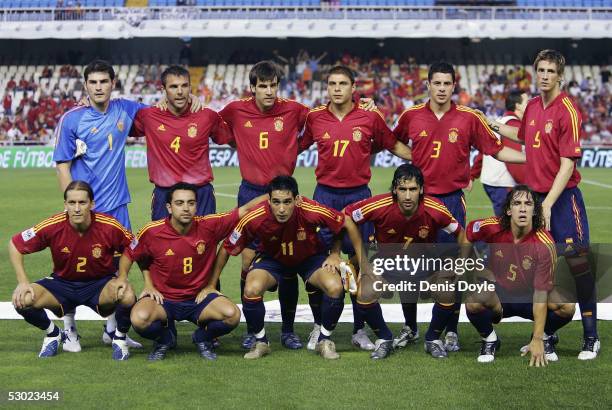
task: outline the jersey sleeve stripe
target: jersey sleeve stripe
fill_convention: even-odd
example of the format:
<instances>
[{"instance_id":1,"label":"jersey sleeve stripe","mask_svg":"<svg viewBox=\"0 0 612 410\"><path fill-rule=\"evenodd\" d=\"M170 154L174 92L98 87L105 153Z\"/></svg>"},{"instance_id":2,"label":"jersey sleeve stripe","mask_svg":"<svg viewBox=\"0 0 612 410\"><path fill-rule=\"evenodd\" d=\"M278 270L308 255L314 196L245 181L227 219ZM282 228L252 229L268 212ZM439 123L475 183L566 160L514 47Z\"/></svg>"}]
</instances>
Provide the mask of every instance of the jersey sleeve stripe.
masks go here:
<instances>
[{"instance_id":1,"label":"jersey sleeve stripe","mask_svg":"<svg viewBox=\"0 0 612 410\"><path fill-rule=\"evenodd\" d=\"M335 218L335 214L327 208L307 203L303 202L300 206L304 209L309 210L316 210L327 213L331 218Z\"/></svg>"},{"instance_id":2,"label":"jersey sleeve stripe","mask_svg":"<svg viewBox=\"0 0 612 410\"><path fill-rule=\"evenodd\" d=\"M316 206L313 206L309 204L301 203L301 208L307 211L312 212L318 213L328 217L332 219L335 219L335 214L330 211L324 208Z\"/></svg>"},{"instance_id":3,"label":"jersey sleeve stripe","mask_svg":"<svg viewBox=\"0 0 612 410\"><path fill-rule=\"evenodd\" d=\"M410 111L417 110L422 108L425 107L425 103L421 103L408 108L403 111L398 118L398 123L403 116L405 114Z\"/></svg>"},{"instance_id":4,"label":"jersey sleeve stripe","mask_svg":"<svg viewBox=\"0 0 612 410\"><path fill-rule=\"evenodd\" d=\"M98 215L96 215L96 220L114 226L119 229L127 236L131 238L133 236L131 232L128 230L116 220Z\"/></svg>"},{"instance_id":5,"label":"jersey sleeve stripe","mask_svg":"<svg viewBox=\"0 0 612 410\"><path fill-rule=\"evenodd\" d=\"M64 219L56 219L58 220L53 220L46 222L47 223L37 225L34 229L35 232L38 232L46 227L60 223L64 221Z\"/></svg>"},{"instance_id":6,"label":"jersey sleeve stripe","mask_svg":"<svg viewBox=\"0 0 612 410\"><path fill-rule=\"evenodd\" d=\"M441 205L434 201L432 201L427 198L425 198L424 203L424 205L435 209L440 211L446 215L453 217L452 216L452 215L448 209L445 206Z\"/></svg>"},{"instance_id":7,"label":"jersey sleeve stripe","mask_svg":"<svg viewBox=\"0 0 612 410\"><path fill-rule=\"evenodd\" d=\"M97 222L99 222L103 224L109 225L114 227L121 231L123 235L130 239L133 237L131 233L123 228L121 226L114 222L106 220L98 219Z\"/></svg>"},{"instance_id":8,"label":"jersey sleeve stripe","mask_svg":"<svg viewBox=\"0 0 612 410\"><path fill-rule=\"evenodd\" d=\"M539 230L539 231L536 232L536 235L541 242L548 244L553 244L553 241L543 232Z\"/></svg>"},{"instance_id":9,"label":"jersey sleeve stripe","mask_svg":"<svg viewBox=\"0 0 612 410\"><path fill-rule=\"evenodd\" d=\"M264 208L258 208L260 209L251 212L241 219L235 229L237 231L241 232L245 225L252 220L262 215L264 215L265 212Z\"/></svg>"},{"instance_id":10,"label":"jersey sleeve stripe","mask_svg":"<svg viewBox=\"0 0 612 410\"><path fill-rule=\"evenodd\" d=\"M137 239L140 239L145 232L154 227L164 224L164 220L162 219L163 220L154 221L147 224L140 230L137 235Z\"/></svg>"},{"instance_id":11,"label":"jersey sleeve stripe","mask_svg":"<svg viewBox=\"0 0 612 410\"><path fill-rule=\"evenodd\" d=\"M374 209L377 209L383 206L387 206L393 203L393 198L391 197L387 197L383 198L368 204L360 208L362 213L366 213L369 212Z\"/></svg>"},{"instance_id":12,"label":"jersey sleeve stripe","mask_svg":"<svg viewBox=\"0 0 612 410\"><path fill-rule=\"evenodd\" d=\"M497 141L497 137L495 135L484 120L481 115L477 113L471 109L467 107L461 106L457 106L457 109L460 111L469 113L475 116L481 123L489 136Z\"/></svg>"},{"instance_id":13,"label":"jersey sleeve stripe","mask_svg":"<svg viewBox=\"0 0 612 410\"><path fill-rule=\"evenodd\" d=\"M46 225L51 222L65 220L66 216L66 214L65 213L61 213L53 216L42 221L37 224L33 227L35 230L39 227Z\"/></svg>"},{"instance_id":14,"label":"jersey sleeve stripe","mask_svg":"<svg viewBox=\"0 0 612 410\"><path fill-rule=\"evenodd\" d=\"M210 214L201 216L197 216L193 218L196 220L201 221L209 219L216 219L224 217L229 215L234 211L229 211L229 212Z\"/></svg>"},{"instance_id":15,"label":"jersey sleeve stripe","mask_svg":"<svg viewBox=\"0 0 612 410\"><path fill-rule=\"evenodd\" d=\"M579 138L578 116L569 98L565 97L564 99L563 97L563 103L566 107L567 108L571 118L572 128L572 133L574 142L578 142Z\"/></svg>"}]
</instances>

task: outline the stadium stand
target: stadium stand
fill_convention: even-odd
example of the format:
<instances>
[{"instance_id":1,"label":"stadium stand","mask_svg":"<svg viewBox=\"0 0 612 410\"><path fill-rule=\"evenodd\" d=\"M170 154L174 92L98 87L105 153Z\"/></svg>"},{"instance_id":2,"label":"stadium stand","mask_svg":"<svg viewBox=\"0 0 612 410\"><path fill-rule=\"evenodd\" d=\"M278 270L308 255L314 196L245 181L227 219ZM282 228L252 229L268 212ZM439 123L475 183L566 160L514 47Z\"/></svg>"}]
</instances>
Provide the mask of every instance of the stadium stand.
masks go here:
<instances>
[{"instance_id":1,"label":"stadium stand","mask_svg":"<svg viewBox=\"0 0 612 410\"><path fill-rule=\"evenodd\" d=\"M423 101L426 95L425 81L428 67L419 63L412 57L397 61L390 57L364 58L346 53L336 61L325 60L325 55L318 56L301 49L296 56L287 58L277 55L277 60L285 68L285 78L281 84L281 95L314 107L326 102L326 90L323 74L330 65L338 62L350 66L356 73L358 94L374 98L391 125L404 109ZM84 95L81 77L82 65L20 65L0 66L0 144L51 144L54 127L62 114ZM459 75L455 98L458 103L477 108L490 115L500 115L503 111L503 98L510 89L519 89L534 93L532 66L519 64L465 64L456 67ZM566 68L567 90L581 108L584 121L584 134L587 144L612 145L612 86L609 66L583 65L571 65ZM219 111L228 101L250 95L248 77L251 64L227 64L217 63L191 67L192 90L212 108ZM118 83L113 97L120 96L153 104L162 97L159 77L166 64L122 64L116 67Z\"/></svg>"}]
</instances>

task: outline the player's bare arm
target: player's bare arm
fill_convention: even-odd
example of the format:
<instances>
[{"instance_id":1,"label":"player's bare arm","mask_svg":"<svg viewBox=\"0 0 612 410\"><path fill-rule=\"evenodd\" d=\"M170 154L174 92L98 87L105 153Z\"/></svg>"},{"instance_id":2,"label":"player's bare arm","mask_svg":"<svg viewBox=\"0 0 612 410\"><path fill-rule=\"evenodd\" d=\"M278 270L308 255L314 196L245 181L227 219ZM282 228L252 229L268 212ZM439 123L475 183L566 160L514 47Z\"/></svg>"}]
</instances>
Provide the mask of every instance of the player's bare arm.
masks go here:
<instances>
[{"instance_id":1,"label":"player's bare arm","mask_svg":"<svg viewBox=\"0 0 612 410\"><path fill-rule=\"evenodd\" d=\"M403 143L397 140L391 152L395 155L405 160L411 161L412 159L412 151L408 146Z\"/></svg>"},{"instance_id":2,"label":"player's bare arm","mask_svg":"<svg viewBox=\"0 0 612 410\"><path fill-rule=\"evenodd\" d=\"M529 351L531 355L529 366L542 367L547 366L547 361L544 352L544 346L543 341L544 333L544 329L547 313L547 291L535 291L533 298L533 314L534 318L533 333L532 339L529 345ZM526 355L526 352L521 355Z\"/></svg>"},{"instance_id":3,"label":"player's bare arm","mask_svg":"<svg viewBox=\"0 0 612 410\"><path fill-rule=\"evenodd\" d=\"M56 170L59 184L61 192L64 192L67 186L72 182L72 178L70 170L71 166L71 161L66 162L57 163Z\"/></svg>"},{"instance_id":4,"label":"player's bare arm","mask_svg":"<svg viewBox=\"0 0 612 410\"><path fill-rule=\"evenodd\" d=\"M132 265L131 259L124 253L121 257L119 261L119 267L118 274L116 280L117 300L121 300L125 291L129 287L128 278L129 271Z\"/></svg>"},{"instance_id":5,"label":"player's bare arm","mask_svg":"<svg viewBox=\"0 0 612 410\"><path fill-rule=\"evenodd\" d=\"M500 161L511 163L517 163L522 164L526 162L526 157L525 153L518 151L508 147L503 147L494 157Z\"/></svg>"},{"instance_id":6,"label":"player's bare arm","mask_svg":"<svg viewBox=\"0 0 612 410\"><path fill-rule=\"evenodd\" d=\"M196 298L196 303L201 303L205 299L208 294L212 293L216 293L221 294L216 288L222 271L225 266L226 265L230 255L223 246L220 246L213 266L211 277L208 283L198 294Z\"/></svg>"},{"instance_id":7,"label":"player's bare arm","mask_svg":"<svg viewBox=\"0 0 612 410\"><path fill-rule=\"evenodd\" d=\"M551 189L542 203L543 213L543 217L545 221L546 229L550 231L550 223L552 208L567 185L574 169L574 160L570 158L561 157L560 162L560 167L553 182Z\"/></svg>"},{"instance_id":8,"label":"player's bare arm","mask_svg":"<svg viewBox=\"0 0 612 410\"><path fill-rule=\"evenodd\" d=\"M241 218L245 215L252 209L260 203L268 199L269 198L268 194L263 194L253 199L242 206L238 208L239 218Z\"/></svg>"}]
</instances>

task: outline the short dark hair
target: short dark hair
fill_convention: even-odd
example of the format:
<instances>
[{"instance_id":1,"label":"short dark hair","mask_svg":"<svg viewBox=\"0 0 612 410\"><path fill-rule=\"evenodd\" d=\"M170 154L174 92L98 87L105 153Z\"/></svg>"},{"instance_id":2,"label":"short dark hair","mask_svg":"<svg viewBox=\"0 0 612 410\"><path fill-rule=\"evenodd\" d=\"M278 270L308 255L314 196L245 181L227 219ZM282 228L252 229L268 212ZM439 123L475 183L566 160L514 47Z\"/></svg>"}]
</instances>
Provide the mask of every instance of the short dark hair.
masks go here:
<instances>
[{"instance_id":1,"label":"short dark hair","mask_svg":"<svg viewBox=\"0 0 612 410\"><path fill-rule=\"evenodd\" d=\"M550 49L546 49L540 51L537 55L534 62L533 68L537 73L537 67L540 61L545 61L552 62L556 64L557 72L558 75L563 75L565 66L565 58L562 53L556 50Z\"/></svg>"},{"instance_id":2,"label":"short dark hair","mask_svg":"<svg viewBox=\"0 0 612 410\"><path fill-rule=\"evenodd\" d=\"M500 223L503 230L511 230L511 216L507 214L511 207L512 201L517 194L524 193L532 197L534 204L534 209L532 221L532 228L534 231L543 227L543 214L541 202L533 190L526 185L520 184L514 187L507 195L503 207Z\"/></svg>"},{"instance_id":3,"label":"short dark hair","mask_svg":"<svg viewBox=\"0 0 612 410\"><path fill-rule=\"evenodd\" d=\"M186 77L190 82L190 75L188 70L181 66L176 65L172 65L167 68L162 72L161 77L161 81L163 86L165 87L166 85L166 80L168 76L169 75L173 75L179 77Z\"/></svg>"},{"instance_id":4,"label":"short dark hair","mask_svg":"<svg viewBox=\"0 0 612 410\"><path fill-rule=\"evenodd\" d=\"M281 71L277 64L273 62L268 60L264 60L257 63L252 67L249 73L249 81L251 86L256 86L258 80L263 81L271 81L275 79L279 82L282 76Z\"/></svg>"},{"instance_id":5,"label":"short dark hair","mask_svg":"<svg viewBox=\"0 0 612 410\"><path fill-rule=\"evenodd\" d=\"M115 72L112 66L109 62L100 59L96 59L91 62L85 67L84 74L84 80L87 81L89 74L96 72L108 73L111 81L115 79Z\"/></svg>"},{"instance_id":6,"label":"short dark hair","mask_svg":"<svg viewBox=\"0 0 612 410\"><path fill-rule=\"evenodd\" d=\"M352 84L356 83L355 82L355 76L353 72L349 67L342 65L337 65L329 69L327 73L327 77L326 81L328 81L330 76L333 74L339 74L347 76Z\"/></svg>"},{"instance_id":7,"label":"short dark hair","mask_svg":"<svg viewBox=\"0 0 612 410\"><path fill-rule=\"evenodd\" d=\"M90 201L94 201L94 195L92 187L86 182L81 180L72 180L68 185L64 191L63 196L65 201L67 198L67 192L73 190L77 190L84 191L88 193L88 197Z\"/></svg>"},{"instance_id":8,"label":"short dark hair","mask_svg":"<svg viewBox=\"0 0 612 410\"><path fill-rule=\"evenodd\" d=\"M520 90L512 90L507 96L505 100L505 107L507 111L515 111L516 107L516 105L521 103L522 101L522 95L526 93Z\"/></svg>"},{"instance_id":9,"label":"short dark hair","mask_svg":"<svg viewBox=\"0 0 612 410\"><path fill-rule=\"evenodd\" d=\"M170 187L166 194L166 201L167 205L172 203L172 198L175 191L180 190L185 190L192 191L196 197L197 200L197 192L198 188L195 185L183 182L179 182Z\"/></svg>"},{"instance_id":10,"label":"short dark hair","mask_svg":"<svg viewBox=\"0 0 612 410\"><path fill-rule=\"evenodd\" d=\"M430 81L435 73L451 74L453 83L455 82L455 70L451 64L444 61L440 61L430 65L428 73L428 80Z\"/></svg>"},{"instance_id":11,"label":"short dark hair","mask_svg":"<svg viewBox=\"0 0 612 410\"><path fill-rule=\"evenodd\" d=\"M291 176L285 175L281 175L276 177L269 183L267 188L267 192L270 197L272 192L277 190L282 191L287 191L291 192L294 198L299 194L297 181Z\"/></svg>"},{"instance_id":12,"label":"short dark hair","mask_svg":"<svg viewBox=\"0 0 612 410\"><path fill-rule=\"evenodd\" d=\"M422 173L420 169L414 165L409 163L405 163L398 167L395 171L393 177L392 183L390 189L394 200L397 200L397 195L393 192L399 185L402 181L415 179L416 183L421 187L424 187L424 178Z\"/></svg>"}]
</instances>

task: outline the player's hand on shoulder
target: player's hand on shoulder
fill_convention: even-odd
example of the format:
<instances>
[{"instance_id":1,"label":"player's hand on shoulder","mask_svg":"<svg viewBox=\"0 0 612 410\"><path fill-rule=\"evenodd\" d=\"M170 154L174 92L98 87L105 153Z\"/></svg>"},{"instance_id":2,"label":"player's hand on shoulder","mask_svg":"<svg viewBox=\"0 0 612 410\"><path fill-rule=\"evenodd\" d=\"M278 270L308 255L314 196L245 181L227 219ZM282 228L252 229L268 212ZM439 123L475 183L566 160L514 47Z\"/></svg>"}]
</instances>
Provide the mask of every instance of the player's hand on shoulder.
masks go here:
<instances>
[{"instance_id":1,"label":"player's hand on shoulder","mask_svg":"<svg viewBox=\"0 0 612 410\"><path fill-rule=\"evenodd\" d=\"M189 96L189 101L191 105L190 111L193 113L197 112L205 108L205 107L203 103L199 98L198 96L191 94Z\"/></svg>"},{"instance_id":2,"label":"player's hand on shoulder","mask_svg":"<svg viewBox=\"0 0 612 410\"><path fill-rule=\"evenodd\" d=\"M30 294L31 302L34 302L35 298L34 290L30 283L19 283L15 289L12 296L12 303L16 309L20 309L26 307L29 303L26 303L26 301L29 302L27 295Z\"/></svg>"},{"instance_id":3,"label":"player's hand on shoulder","mask_svg":"<svg viewBox=\"0 0 612 410\"><path fill-rule=\"evenodd\" d=\"M77 106L79 106L90 107L91 105L89 98L87 95L83 95L79 101L78 100Z\"/></svg>"},{"instance_id":4,"label":"player's hand on shoulder","mask_svg":"<svg viewBox=\"0 0 612 410\"><path fill-rule=\"evenodd\" d=\"M532 338L531 342L530 342L528 350L521 354L524 356L529 352L530 354L530 359L529 366L531 367L535 366L536 367L544 367L548 364L544 352L544 346L542 338Z\"/></svg>"},{"instance_id":5,"label":"player's hand on shoulder","mask_svg":"<svg viewBox=\"0 0 612 410\"><path fill-rule=\"evenodd\" d=\"M341 260L340 255L336 254L337 253L332 253L327 257L322 266L323 269L328 271L330 272L334 272L339 271L340 267Z\"/></svg>"},{"instance_id":6,"label":"player's hand on shoulder","mask_svg":"<svg viewBox=\"0 0 612 410\"><path fill-rule=\"evenodd\" d=\"M198 304L202 302L208 295L212 293L221 295L222 294L213 287L207 286L202 289L198 294L195 300L196 304Z\"/></svg>"},{"instance_id":7,"label":"player's hand on shoulder","mask_svg":"<svg viewBox=\"0 0 612 410\"><path fill-rule=\"evenodd\" d=\"M359 103L359 107L367 111L373 111L377 109L374 99L370 98L360 98Z\"/></svg>"},{"instance_id":8,"label":"player's hand on shoulder","mask_svg":"<svg viewBox=\"0 0 612 410\"><path fill-rule=\"evenodd\" d=\"M162 111L167 111L168 109L168 101L165 95L163 95L161 99L155 104L155 107L161 110Z\"/></svg>"},{"instance_id":9,"label":"player's hand on shoulder","mask_svg":"<svg viewBox=\"0 0 612 410\"><path fill-rule=\"evenodd\" d=\"M145 286L139 297L139 299L141 299L147 296L151 298L159 304L163 304L163 296L155 287L151 286Z\"/></svg>"}]
</instances>

